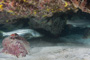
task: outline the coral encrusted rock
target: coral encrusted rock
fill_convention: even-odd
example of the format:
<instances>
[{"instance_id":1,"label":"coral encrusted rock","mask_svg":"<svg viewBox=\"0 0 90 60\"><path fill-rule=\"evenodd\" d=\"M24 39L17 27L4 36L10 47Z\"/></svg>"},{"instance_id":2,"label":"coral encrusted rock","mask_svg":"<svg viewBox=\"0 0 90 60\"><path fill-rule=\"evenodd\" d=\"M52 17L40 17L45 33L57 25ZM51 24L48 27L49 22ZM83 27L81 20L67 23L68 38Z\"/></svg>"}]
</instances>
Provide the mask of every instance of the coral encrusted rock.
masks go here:
<instances>
[{"instance_id":1,"label":"coral encrusted rock","mask_svg":"<svg viewBox=\"0 0 90 60\"><path fill-rule=\"evenodd\" d=\"M30 47L28 46L30 46L29 42L28 42L22 37L15 33L13 34L9 35L11 36L5 38L2 43L3 47L3 48L2 52L5 53L13 55L17 57L24 57L28 54L29 54Z\"/></svg>"}]
</instances>

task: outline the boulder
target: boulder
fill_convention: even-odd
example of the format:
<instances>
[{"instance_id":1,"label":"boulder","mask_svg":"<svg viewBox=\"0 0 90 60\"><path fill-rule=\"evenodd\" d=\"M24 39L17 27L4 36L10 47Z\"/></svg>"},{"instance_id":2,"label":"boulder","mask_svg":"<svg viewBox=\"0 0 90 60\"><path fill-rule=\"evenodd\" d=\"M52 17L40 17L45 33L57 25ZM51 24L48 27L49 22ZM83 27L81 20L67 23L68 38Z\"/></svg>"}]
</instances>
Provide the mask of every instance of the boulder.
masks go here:
<instances>
[{"instance_id":1,"label":"boulder","mask_svg":"<svg viewBox=\"0 0 90 60\"><path fill-rule=\"evenodd\" d=\"M57 36L59 35L64 28L65 24L66 26L66 21L64 13L61 14L57 13L52 16L53 17L38 19L40 18L30 18L29 22L27 23L29 23L29 27L32 29L45 29L43 30L50 32L52 35ZM47 33L46 31L45 33L43 34ZM48 34L49 34L49 33L48 32Z\"/></svg>"},{"instance_id":2,"label":"boulder","mask_svg":"<svg viewBox=\"0 0 90 60\"><path fill-rule=\"evenodd\" d=\"M30 49L30 45L28 41L27 41L22 37L15 33L16 34L12 34L4 39L2 43L3 47L3 48L2 52L5 53L13 55L17 57L24 57L28 54L29 54Z\"/></svg>"}]
</instances>

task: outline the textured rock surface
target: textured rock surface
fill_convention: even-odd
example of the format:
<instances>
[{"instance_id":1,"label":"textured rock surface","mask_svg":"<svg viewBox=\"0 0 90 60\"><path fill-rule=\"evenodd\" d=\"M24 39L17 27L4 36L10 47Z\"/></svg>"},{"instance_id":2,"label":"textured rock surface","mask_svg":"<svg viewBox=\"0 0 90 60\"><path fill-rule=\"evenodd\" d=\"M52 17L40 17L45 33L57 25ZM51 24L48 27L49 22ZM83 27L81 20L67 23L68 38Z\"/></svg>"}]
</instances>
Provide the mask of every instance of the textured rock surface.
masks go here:
<instances>
[{"instance_id":1,"label":"textured rock surface","mask_svg":"<svg viewBox=\"0 0 90 60\"><path fill-rule=\"evenodd\" d=\"M78 11L76 10L80 9L84 12L90 13L90 8L89 4L90 6L90 1L88 0L42 0L44 1L40 0L16 0L18 1L14 0L0 0L0 10L1 12L4 11L11 13L13 15L18 15L20 18L20 16L24 17L29 15L39 17L49 17L53 15L53 13L60 12L65 12L69 10Z\"/></svg>"},{"instance_id":2,"label":"textured rock surface","mask_svg":"<svg viewBox=\"0 0 90 60\"><path fill-rule=\"evenodd\" d=\"M0 0L0 17L1 15L0 20L2 20L1 23L4 19L4 22L14 22L13 19L15 19L23 17L33 16L41 18L49 17L53 16L54 13L61 12L65 12L66 14L66 12L71 10L75 12L77 12L79 9L83 11L84 12L90 13L90 1L88 0L42 0L44 1L40 0L17 0L19 1L13 0L6 0L8 1L4 0Z\"/></svg>"},{"instance_id":3,"label":"textured rock surface","mask_svg":"<svg viewBox=\"0 0 90 60\"><path fill-rule=\"evenodd\" d=\"M26 56L29 52L30 48L29 46L29 42L27 42L24 38L19 36L16 34L12 34L12 35L4 39L2 43L3 47L3 48L2 52L5 53L15 55L17 57L22 56L22 57Z\"/></svg>"},{"instance_id":4,"label":"textured rock surface","mask_svg":"<svg viewBox=\"0 0 90 60\"><path fill-rule=\"evenodd\" d=\"M62 31L63 27L65 24L65 19L61 18L63 17L63 15L62 12L71 14L73 13L67 11L71 11L71 10L75 12L77 12L79 9L84 12L90 13L90 1L88 0L42 0L44 1L40 0L17 0L19 1L14 0L10 0L4 1L6 0L0 0L0 24L5 24L4 26L8 28L8 30L16 29L13 27L21 28L23 25L23 22L22 21L24 21L25 20L19 19L17 18L22 18L22 17L26 18L27 17L31 20L26 19L29 23L30 29L31 28L36 29L40 28L50 32L51 33L55 35L61 34L59 33ZM33 18L33 20L30 16L39 17L37 18ZM22 20L21 23L17 24L19 20ZM26 24L24 24L24 25L29 24L27 22ZM48 17L49 17L49 19L45 18ZM61 14L62 16L58 15ZM56 13L56 17L55 15Z\"/></svg>"},{"instance_id":5,"label":"textured rock surface","mask_svg":"<svg viewBox=\"0 0 90 60\"><path fill-rule=\"evenodd\" d=\"M54 14L52 17L48 17L48 18L42 18L41 20L40 18L35 18L36 17L20 18L20 19L17 19L17 21L14 22L11 22L9 23L9 22L6 22L4 20L1 20L3 22L0 24L1 26L1 28L0 29L5 31L6 30L6 31L14 30L19 28L31 28L31 29L36 29L37 30L37 29L42 29L49 32L48 34L50 33L54 35L59 35L61 32L63 30L64 26L66 23L65 17L66 15L63 13L62 14L59 14L59 13ZM13 21L14 21L14 20ZM4 22L5 22L5 23ZM4 24L3 23L4 23Z\"/></svg>"},{"instance_id":6,"label":"textured rock surface","mask_svg":"<svg viewBox=\"0 0 90 60\"><path fill-rule=\"evenodd\" d=\"M40 29L40 28L50 32L51 34L55 35L59 35L64 28L64 27L66 23L65 17L62 13L61 15L57 13L58 14L56 14L53 16L49 18L37 19L39 18L31 18L29 22L29 24L30 28L35 29Z\"/></svg>"}]
</instances>

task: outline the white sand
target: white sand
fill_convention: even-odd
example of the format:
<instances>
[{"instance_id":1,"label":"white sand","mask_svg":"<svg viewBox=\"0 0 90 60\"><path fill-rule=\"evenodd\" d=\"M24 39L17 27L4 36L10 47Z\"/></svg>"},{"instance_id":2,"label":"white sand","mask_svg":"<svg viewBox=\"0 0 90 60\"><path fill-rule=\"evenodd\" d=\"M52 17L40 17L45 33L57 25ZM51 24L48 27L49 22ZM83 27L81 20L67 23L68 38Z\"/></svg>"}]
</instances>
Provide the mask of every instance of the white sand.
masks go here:
<instances>
[{"instance_id":1,"label":"white sand","mask_svg":"<svg viewBox=\"0 0 90 60\"><path fill-rule=\"evenodd\" d=\"M43 39L39 40L41 39L37 40L39 39L33 41L33 38L32 41L30 41L31 45L30 54L25 57L21 58L17 58L14 56L8 54L0 53L0 60L90 60L90 48L89 47L90 43L90 39L84 39L80 38L83 36L79 35L72 35L64 37L63 37L59 39L59 38L57 39L64 41L61 43L62 42L57 42L53 43L55 42L43 41ZM2 46L1 49L2 51Z\"/></svg>"}]
</instances>

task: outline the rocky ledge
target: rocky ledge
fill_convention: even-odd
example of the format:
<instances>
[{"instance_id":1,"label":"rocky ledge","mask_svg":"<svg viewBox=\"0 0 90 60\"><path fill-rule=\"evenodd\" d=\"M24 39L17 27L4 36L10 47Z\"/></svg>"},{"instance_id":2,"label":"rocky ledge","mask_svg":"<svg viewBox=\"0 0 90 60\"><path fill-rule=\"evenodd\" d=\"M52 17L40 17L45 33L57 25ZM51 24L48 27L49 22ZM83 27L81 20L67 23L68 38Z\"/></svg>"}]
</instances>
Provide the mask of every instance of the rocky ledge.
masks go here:
<instances>
[{"instance_id":1,"label":"rocky ledge","mask_svg":"<svg viewBox=\"0 0 90 60\"><path fill-rule=\"evenodd\" d=\"M24 27L22 28L26 28L28 27L36 30L40 29L44 30L41 32L46 31L47 33L45 34L49 34L49 33L54 35L57 36L62 33L60 32L65 28L63 27L67 24L66 23L67 18L71 18L69 17L71 16L79 10L82 10L80 11L90 13L90 1L88 0L17 0L19 1L15 0L0 0L0 27L1 27L0 29L7 30L5 29L11 30L20 28Z\"/></svg>"}]
</instances>

